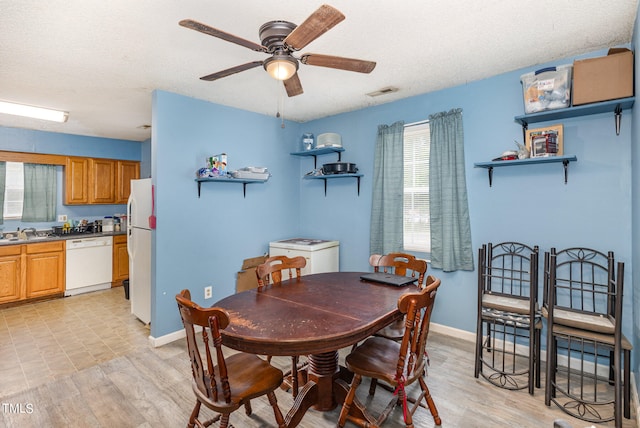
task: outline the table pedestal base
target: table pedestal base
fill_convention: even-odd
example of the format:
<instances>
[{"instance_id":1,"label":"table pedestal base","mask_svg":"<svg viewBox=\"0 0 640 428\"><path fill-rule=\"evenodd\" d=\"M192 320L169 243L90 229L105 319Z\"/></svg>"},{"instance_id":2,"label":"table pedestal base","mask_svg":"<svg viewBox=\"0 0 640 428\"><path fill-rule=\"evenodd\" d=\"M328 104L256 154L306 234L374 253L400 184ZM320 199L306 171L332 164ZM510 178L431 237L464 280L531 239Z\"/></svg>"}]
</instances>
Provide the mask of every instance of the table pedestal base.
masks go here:
<instances>
[{"instance_id":1,"label":"table pedestal base","mask_svg":"<svg viewBox=\"0 0 640 428\"><path fill-rule=\"evenodd\" d=\"M338 366L338 351L332 351L326 353L310 355L307 376L308 381L299 392L292 407L285 417L285 423L288 428L292 428L297 426L308 409L312 407L319 411L329 411L341 406L348 392L353 375L346 368ZM362 410L354 406L351 411L355 416L363 418Z\"/></svg>"}]
</instances>

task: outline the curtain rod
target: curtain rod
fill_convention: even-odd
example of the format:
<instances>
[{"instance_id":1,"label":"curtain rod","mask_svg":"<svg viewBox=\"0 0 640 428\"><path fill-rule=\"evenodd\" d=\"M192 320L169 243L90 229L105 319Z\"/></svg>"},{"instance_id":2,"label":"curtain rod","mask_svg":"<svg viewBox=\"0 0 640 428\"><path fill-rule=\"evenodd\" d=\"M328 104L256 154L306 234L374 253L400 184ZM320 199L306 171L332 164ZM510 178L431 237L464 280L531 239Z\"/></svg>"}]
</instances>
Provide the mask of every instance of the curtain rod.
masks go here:
<instances>
[{"instance_id":1,"label":"curtain rod","mask_svg":"<svg viewBox=\"0 0 640 428\"><path fill-rule=\"evenodd\" d=\"M407 124L405 124L405 127L421 125L424 124L429 123L429 120L423 120L421 121L415 122Z\"/></svg>"}]
</instances>

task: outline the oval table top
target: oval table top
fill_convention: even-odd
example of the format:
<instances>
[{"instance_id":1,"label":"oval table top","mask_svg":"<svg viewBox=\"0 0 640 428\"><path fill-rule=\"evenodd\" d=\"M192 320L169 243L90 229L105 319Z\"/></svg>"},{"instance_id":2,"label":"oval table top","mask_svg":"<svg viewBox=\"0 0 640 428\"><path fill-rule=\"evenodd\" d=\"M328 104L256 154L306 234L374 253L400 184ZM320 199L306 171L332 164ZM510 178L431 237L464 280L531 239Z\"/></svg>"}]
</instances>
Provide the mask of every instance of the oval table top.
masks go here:
<instances>
[{"instance_id":1,"label":"oval table top","mask_svg":"<svg viewBox=\"0 0 640 428\"><path fill-rule=\"evenodd\" d=\"M261 291L254 289L235 294L218 301L214 306L224 308L230 314L230 325L222 331L223 343L230 348L256 354L284 356L315 354L337 350L363 340L385 326L402 317L397 307L398 298L405 293L417 291L417 285L398 287L363 281L359 278L364 272L334 272L303 276L299 279L287 280L278 285L269 285Z\"/></svg>"}]
</instances>

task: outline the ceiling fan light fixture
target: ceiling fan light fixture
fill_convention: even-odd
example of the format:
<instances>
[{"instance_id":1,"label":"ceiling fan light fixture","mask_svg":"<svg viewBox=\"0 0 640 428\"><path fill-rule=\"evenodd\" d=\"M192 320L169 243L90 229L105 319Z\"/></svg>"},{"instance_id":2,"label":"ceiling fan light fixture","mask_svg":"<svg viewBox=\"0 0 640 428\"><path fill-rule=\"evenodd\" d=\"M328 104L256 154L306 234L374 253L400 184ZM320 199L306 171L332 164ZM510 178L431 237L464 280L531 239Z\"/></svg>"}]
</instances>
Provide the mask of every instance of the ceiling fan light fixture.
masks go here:
<instances>
[{"instance_id":1,"label":"ceiling fan light fixture","mask_svg":"<svg viewBox=\"0 0 640 428\"><path fill-rule=\"evenodd\" d=\"M39 107L4 101L0 101L0 113L20 116L52 121L63 123L67 121L68 117L68 112L57 110Z\"/></svg>"},{"instance_id":2,"label":"ceiling fan light fixture","mask_svg":"<svg viewBox=\"0 0 640 428\"><path fill-rule=\"evenodd\" d=\"M293 76L297 72L298 66L298 61L290 55L275 54L274 56L264 61L264 68L274 79L281 80L287 80Z\"/></svg>"}]
</instances>

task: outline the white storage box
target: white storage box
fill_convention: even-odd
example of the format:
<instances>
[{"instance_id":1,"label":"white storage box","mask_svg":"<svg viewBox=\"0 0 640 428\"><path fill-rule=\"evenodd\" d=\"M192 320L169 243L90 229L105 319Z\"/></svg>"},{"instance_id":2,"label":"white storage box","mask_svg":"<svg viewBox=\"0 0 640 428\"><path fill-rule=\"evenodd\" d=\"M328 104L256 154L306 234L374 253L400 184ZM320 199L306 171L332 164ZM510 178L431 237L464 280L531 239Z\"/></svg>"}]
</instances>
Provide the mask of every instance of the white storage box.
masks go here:
<instances>
[{"instance_id":1,"label":"white storage box","mask_svg":"<svg viewBox=\"0 0 640 428\"><path fill-rule=\"evenodd\" d=\"M571 98L572 64L556 66L542 69L522 75L521 80L523 90L525 114L535 113L541 111L570 107Z\"/></svg>"},{"instance_id":2,"label":"white storage box","mask_svg":"<svg viewBox=\"0 0 640 428\"><path fill-rule=\"evenodd\" d=\"M268 172L266 168L262 168L260 172L251 169L244 168L234 171L231 174L233 178L242 179L255 179L266 180L270 177L270 173ZM254 167L249 167L252 168Z\"/></svg>"},{"instance_id":3,"label":"white storage box","mask_svg":"<svg viewBox=\"0 0 640 428\"><path fill-rule=\"evenodd\" d=\"M316 148L333 147L342 147L341 136L336 133L324 133L317 136Z\"/></svg>"}]
</instances>

